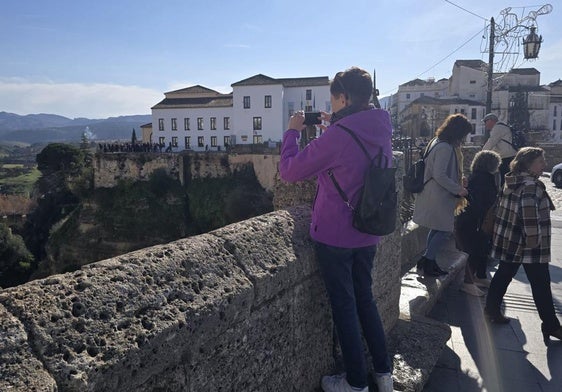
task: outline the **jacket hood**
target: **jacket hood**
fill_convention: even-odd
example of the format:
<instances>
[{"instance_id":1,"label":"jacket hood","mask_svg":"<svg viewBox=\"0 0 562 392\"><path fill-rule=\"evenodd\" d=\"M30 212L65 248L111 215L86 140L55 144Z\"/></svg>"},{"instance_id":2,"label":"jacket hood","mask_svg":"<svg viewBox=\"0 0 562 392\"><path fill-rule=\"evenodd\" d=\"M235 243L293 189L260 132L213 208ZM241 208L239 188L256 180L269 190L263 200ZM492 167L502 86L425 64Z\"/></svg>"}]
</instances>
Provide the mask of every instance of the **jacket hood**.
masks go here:
<instances>
[{"instance_id":1,"label":"jacket hood","mask_svg":"<svg viewBox=\"0 0 562 392\"><path fill-rule=\"evenodd\" d=\"M517 174L507 173L505 177L505 182L504 193L509 194L513 192L522 185L526 184L527 185L536 184L537 178L529 173L523 172L524 173Z\"/></svg>"}]
</instances>

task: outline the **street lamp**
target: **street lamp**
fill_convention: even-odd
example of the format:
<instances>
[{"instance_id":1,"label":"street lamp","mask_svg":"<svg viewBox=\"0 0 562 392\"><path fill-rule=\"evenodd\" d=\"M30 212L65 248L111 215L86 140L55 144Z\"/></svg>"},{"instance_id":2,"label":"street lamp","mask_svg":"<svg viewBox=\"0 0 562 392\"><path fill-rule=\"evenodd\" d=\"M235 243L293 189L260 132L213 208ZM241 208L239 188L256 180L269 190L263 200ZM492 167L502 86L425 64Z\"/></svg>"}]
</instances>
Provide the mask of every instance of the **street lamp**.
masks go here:
<instances>
[{"instance_id":1,"label":"street lamp","mask_svg":"<svg viewBox=\"0 0 562 392\"><path fill-rule=\"evenodd\" d=\"M536 26L530 27L531 32L527 37L523 39L524 55L524 59L537 59L538 55L542 41L542 35L540 36L535 33Z\"/></svg>"},{"instance_id":2,"label":"street lamp","mask_svg":"<svg viewBox=\"0 0 562 392\"><path fill-rule=\"evenodd\" d=\"M537 11L531 11L527 16L520 18L508 8L501 11L502 20L500 24L496 24L493 17L490 21L489 50L489 59L487 79L486 113L491 113L492 100L494 57L494 53L501 54L501 63L505 63L505 57L512 55L519 55L520 50L519 45L521 37L522 39L524 59L537 59L543 37L536 34L537 23L536 20L538 16L547 14L552 12L553 7L549 4L541 6ZM524 33L530 29L530 33L524 38ZM499 45L501 50L500 52L494 52ZM513 64L517 61L515 57Z\"/></svg>"}]
</instances>

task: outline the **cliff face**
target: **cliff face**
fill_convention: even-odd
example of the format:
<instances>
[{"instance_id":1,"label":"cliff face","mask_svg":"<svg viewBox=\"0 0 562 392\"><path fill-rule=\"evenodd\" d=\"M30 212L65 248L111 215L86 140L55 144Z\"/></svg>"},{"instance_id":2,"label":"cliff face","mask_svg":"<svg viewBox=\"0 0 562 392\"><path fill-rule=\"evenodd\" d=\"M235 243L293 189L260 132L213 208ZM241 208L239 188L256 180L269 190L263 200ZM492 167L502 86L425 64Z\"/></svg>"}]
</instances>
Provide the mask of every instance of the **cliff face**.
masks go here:
<instances>
[{"instance_id":1,"label":"cliff face","mask_svg":"<svg viewBox=\"0 0 562 392\"><path fill-rule=\"evenodd\" d=\"M150 246L165 243L189 236L199 234L273 210L272 193L263 188L257 177L254 164L251 159L244 159L238 156L231 162L227 154L98 154L94 160L93 177L94 189L82 193L76 208L52 226L45 248L46 254L35 277L76 270L82 265ZM274 180L266 178L276 172L276 162L269 157L259 156L258 163L266 162L258 171L263 181L271 188Z\"/></svg>"}]
</instances>

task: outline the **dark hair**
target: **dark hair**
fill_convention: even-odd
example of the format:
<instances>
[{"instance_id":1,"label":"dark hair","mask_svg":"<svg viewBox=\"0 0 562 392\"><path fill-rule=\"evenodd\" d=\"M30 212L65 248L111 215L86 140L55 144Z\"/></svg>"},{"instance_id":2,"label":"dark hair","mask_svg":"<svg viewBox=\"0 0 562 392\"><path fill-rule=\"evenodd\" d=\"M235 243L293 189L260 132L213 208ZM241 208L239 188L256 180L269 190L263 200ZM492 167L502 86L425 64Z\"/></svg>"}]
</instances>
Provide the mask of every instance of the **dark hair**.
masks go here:
<instances>
[{"instance_id":1,"label":"dark hair","mask_svg":"<svg viewBox=\"0 0 562 392\"><path fill-rule=\"evenodd\" d=\"M460 145L463 140L472 130L472 126L468 120L464 115L460 114L450 114L445 120L437 130L436 130L435 134L439 139L448 143L455 146Z\"/></svg>"},{"instance_id":2,"label":"dark hair","mask_svg":"<svg viewBox=\"0 0 562 392\"><path fill-rule=\"evenodd\" d=\"M475 155L471 164L471 172L474 172L478 170L483 171L490 173L495 173L498 169L501 163L501 156L494 151L490 150L482 150Z\"/></svg>"},{"instance_id":3,"label":"dark hair","mask_svg":"<svg viewBox=\"0 0 562 392\"><path fill-rule=\"evenodd\" d=\"M350 100L352 105L357 106L367 106L370 100L373 88L372 78L368 72L358 67L351 67L345 71L337 73L331 83L330 88L331 95L336 96L343 94L345 95L346 99Z\"/></svg>"},{"instance_id":4,"label":"dark hair","mask_svg":"<svg viewBox=\"0 0 562 392\"><path fill-rule=\"evenodd\" d=\"M528 170L534 161L541 156L544 155L544 149L537 147L524 147L519 150L514 158L510 164L510 169L512 173L517 174L528 171Z\"/></svg>"}]
</instances>

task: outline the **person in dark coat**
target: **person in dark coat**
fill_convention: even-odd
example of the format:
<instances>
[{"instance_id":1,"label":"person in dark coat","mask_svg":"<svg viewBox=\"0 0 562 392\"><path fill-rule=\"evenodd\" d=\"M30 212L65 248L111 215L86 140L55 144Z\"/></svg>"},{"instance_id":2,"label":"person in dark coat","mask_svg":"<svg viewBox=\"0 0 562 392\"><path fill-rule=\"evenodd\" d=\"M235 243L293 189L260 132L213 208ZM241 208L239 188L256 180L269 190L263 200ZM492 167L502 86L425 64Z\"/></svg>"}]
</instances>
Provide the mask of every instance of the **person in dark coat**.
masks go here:
<instances>
[{"instance_id":1,"label":"person in dark coat","mask_svg":"<svg viewBox=\"0 0 562 392\"><path fill-rule=\"evenodd\" d=\"M483 150L476 154L471 165L471 174L468 179L468 206L457 218L455 228L455 235L459 249L469 254L465 272L464 283L461 290L471 295L481 296L486 294L481 290L476 286L489 287L490 281L487 277L487 261L491 243L491 233L485 233L482 229L482 224L487 212L494 203L498 192L498 169L501 163L501 158L499 154L490 150Z\"/></svg>"}]
</instances>

